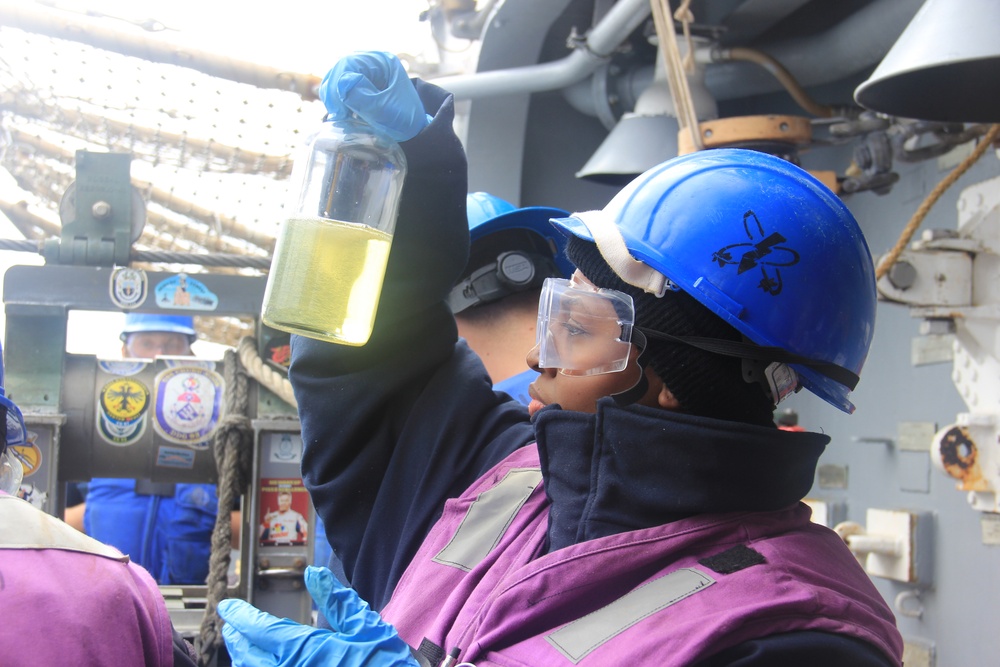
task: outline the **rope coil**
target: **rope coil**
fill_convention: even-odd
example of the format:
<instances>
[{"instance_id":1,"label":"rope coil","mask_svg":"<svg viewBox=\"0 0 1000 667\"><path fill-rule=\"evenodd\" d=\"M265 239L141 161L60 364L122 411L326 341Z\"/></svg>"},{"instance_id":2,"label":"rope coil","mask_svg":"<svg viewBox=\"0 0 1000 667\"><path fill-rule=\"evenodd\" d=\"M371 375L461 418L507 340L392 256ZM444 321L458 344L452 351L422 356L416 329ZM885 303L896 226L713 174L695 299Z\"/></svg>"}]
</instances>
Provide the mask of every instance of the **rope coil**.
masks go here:
<instances>
[{"instance_id":1,"label":"rope coil","mask_svg":"<svg viewBox=\"0 0 1000 667\"><path fill-rule=\"evenodd\" d=\"M230 514L248 483L251 469L253 442L252 426L247 414L249 403L249 386L248 375L242 367L235 351L229 350L225 353L223 373L226 385L226 413L214 435L213 450L219 475L218 484L218 511L212 537L205 610L196 647L199 667L211 666L222 643L222 621L217 612L217 605L228 594L228 573L231 557L232 528Z\"/></svg>"},{"instance_id":2,"label":"rope coil","mask_svg":"<svg viewBox=\"0 0 1000 667\"><path fill-rule=\"evenodd\" d=\"M218 512L212 535L205 610L196 647L200 667L211 666L222 643L222 621L217 612L217 604L228 595L228 574L231 558L232 527L229 515L250 482L254 441L251 421L247 415L249 407L249 379L255 379L291 405L297 407L290 382L265 364L257 353L257 343L253 337L243 337L236 350L226 350L223 362L223 372L226 388L226 411L213 438L213 451L219 476L218 483Z\"/></svg>"}]
</instances>

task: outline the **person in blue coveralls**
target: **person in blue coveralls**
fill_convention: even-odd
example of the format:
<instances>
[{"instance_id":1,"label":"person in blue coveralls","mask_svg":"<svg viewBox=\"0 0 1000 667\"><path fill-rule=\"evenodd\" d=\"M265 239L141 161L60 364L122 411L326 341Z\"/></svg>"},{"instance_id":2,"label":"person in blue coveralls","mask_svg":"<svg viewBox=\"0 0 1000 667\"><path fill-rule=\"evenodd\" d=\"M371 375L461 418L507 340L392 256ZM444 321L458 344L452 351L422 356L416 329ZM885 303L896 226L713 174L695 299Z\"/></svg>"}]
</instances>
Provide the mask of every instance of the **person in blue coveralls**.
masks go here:
<instances>
[{"instance_id":1,"label":"person in blue coveralls","mask_svg":"<svg viewBox=\"0 0 1000 667\"><path fill-rule=\"evenodd\" d=\"M94 478L89 483L83 507L83 529L87 535L117 548L150 572L158 584L204 584L208 573L212 534L218 509L218 497L215 484L153 484L145 480L106 478ZM160 356L192 356L191 345L196 337L193 320L190 316L128 313L122 334L123 357L150 359ZM238 513L234 513L234 536L238 534Z\"/></svg>"},{"instance_id":2,"label":"person in blue coveralls","mask_svg":"<svg viewBox=\"0 0 1000 667\"><path fill-rule=\"evenodd\" d=\"M565 210L538 206L518 208L500 197L484 192L475 192L467 194L467 212L471 243L469 259L462 276L447 298L457 323L459 334L481 358L496 390L505 392L526 405L530 400L526 389L538 374L525 366L524 357L534 344L538 300L543 281L550 277L568 278L574 269L564 254L565 238L548 223L549 218L568 216Z\"/></svg>"},{"instance_id":3,"label":"person in blue coveralls","mask_svg":"<svg viewBox=\"0 0 1000 667\"><path fill-rule=\"evenodd\" d=\"M235 665L328 666L604 667L614 665L726 667L900 667L903 645L893 614L842 539L811 519L804 502L829 436L777 429L773 410L786 395L802 388L847 413L873 336L876 299L873 261L859 226L840 199L811 175L779 157L742 149L711 149L665 161L636 178L602 208L550 220L566 240L573 277L545 279L539 303L536 343L525 360L537 373L528 407L494 389L480 359L459 336L447 298L468 261L465 154L453 130L454 100L445 90L408 77L396 57L375 51L344 57L325 76L319 93L334 118L355 114L401 142L409 168L374 331L367 345L354 348L293 336L290 376L298 400L304 446L303 477L353 588L344 587L326 568L307 568L304 583L332 627L312 627L271 616L238 599L220 602L224 638Z\"/></svg>"}]
</instances>

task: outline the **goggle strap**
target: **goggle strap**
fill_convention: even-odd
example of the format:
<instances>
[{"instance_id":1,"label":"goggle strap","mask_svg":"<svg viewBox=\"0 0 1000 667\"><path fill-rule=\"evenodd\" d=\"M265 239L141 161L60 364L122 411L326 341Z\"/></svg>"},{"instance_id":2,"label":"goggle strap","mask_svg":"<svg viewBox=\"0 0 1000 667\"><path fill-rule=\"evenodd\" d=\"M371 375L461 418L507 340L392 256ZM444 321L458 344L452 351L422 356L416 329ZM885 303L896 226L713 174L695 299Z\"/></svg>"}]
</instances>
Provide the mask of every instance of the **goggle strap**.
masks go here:
<instances>
[{"instance_id":1,"label":"goggle strap","mask_svg":"<svg viewBox=\"0 0 1000 667\"><path fill-rule=\"evenodd\" d=\"M637 329L633 329L631 342L641 349L636 361L640 369L640 376L636 383L630 388L624 391L611 396L615 402L620 407L626 407L633 404L645 395L648 388L648 382L646 378L645 372L648 362L646 351L647 349L647 341L642 332Z\"/></svg>"},{"instance_id":2,"label":"goggle strap","mask_svg":"<svg viewBox=\"0 0 1000 667\"><path fill-rule=\"evenodd\" d=\"M457 314L473 306L492 302L509 295L534 287L540 286L545 278L561 275L553 260L541 255L518 250L501 253L494 262L485 265L474 271L466 278L453 287L446 300L453 313ZM507 274L504 269L504 259L511 255L523 257L532 267L531 274L528 280L518 284L513 277Z\"/></svg>"},{"instance_id":3,"label":"goggle strap","mask_svg":"<svg viewBox=\"0 0 1000 667\"><path fill-rule=\"evenodd\" d=\"M792 353L779 347L763 346L735 341L698 337L681 337L646 329L641 330L647 337L686 344L710 352L726 356L770 362L802 365L813 369L853 391L860 379L858 375L836 364L829 362L815 360Z\"/></svg>"},{"instance_id":4,"label":"goggle strap","mask_svg":"<svg viewBox=\"0 0 1000 667\"><path fill-rule=\"evenodd\" d=\"M659 298L663 296L670 284L664 275L643 262L634 259L631 255L619 228L603 211L589 211L581 213L574 213L573 217L579 219L589 230L603 259L623 281Z\"/></svg>"}]
</instances>

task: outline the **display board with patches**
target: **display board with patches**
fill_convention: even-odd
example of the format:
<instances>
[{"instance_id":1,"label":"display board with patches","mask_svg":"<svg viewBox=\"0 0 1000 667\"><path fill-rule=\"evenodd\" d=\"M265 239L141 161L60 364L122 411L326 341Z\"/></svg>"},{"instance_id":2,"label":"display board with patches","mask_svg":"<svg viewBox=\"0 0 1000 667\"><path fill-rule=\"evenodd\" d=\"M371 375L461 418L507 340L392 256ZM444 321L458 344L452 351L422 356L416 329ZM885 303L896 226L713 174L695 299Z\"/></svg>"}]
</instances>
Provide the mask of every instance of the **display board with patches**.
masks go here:
<instances>
[{"instance_id":1,"label":"display board with patches","mask_svg":"<svg viewBox=\"0 0 1000 667\"><path fill-rule=\"evenodd\" d=\"M71 481L85 481L91 477L132 478L171 483L215 483L217 472L210 445L223 415L225 383L214 362L176 357L161 357L154 360L99 360L95 363L84 357L69 357L66 372L67 383L62 398L67 409L85 417L68 424L64 436L90 442L90 448L63 448L59 459L60 476Z\"/></svg>"}]
</instances>

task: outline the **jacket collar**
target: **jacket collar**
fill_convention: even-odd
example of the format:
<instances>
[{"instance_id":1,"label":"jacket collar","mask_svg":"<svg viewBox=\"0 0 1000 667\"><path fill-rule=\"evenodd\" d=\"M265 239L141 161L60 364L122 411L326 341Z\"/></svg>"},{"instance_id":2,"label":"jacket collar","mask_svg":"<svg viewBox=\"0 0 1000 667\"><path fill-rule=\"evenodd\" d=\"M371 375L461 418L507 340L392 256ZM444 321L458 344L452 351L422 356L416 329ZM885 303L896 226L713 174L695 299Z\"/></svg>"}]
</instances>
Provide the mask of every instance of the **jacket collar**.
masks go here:
<instances>
[{"instance_id":1,"label":"jacket collar","mask_svg":"<svg viewBox=\"0 0 1000 667\"><path fill-rule=\"evenodd\" d=\"M596 415L563 410L553 405L535 416L535 427L546 493L551 503L548 528L549 551L589 539L655 526L697 514L780 509L800 501L812 486L816 464L830 438L824 434L794 432L699 417L642 406L619 407L610 399L601 399Z\"/></svg>"}]
</instances>

